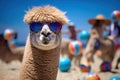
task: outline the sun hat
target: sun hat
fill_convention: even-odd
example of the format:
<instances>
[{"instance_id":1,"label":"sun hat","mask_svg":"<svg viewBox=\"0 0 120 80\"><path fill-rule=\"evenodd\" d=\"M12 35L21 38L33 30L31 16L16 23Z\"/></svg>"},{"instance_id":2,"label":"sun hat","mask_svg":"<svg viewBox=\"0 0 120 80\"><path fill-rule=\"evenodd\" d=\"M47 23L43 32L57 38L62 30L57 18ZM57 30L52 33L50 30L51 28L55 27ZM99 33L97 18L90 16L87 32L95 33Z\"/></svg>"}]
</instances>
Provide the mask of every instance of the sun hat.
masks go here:
<instances>
[{"instance_id":1,"label":"sun hat","mask_svg":"<svg viewBox=\"0 0 120 80\"><path fill-rule=\"evenodd\" d=\"M100 14L96 16L96 18L89 19L88 22L93 25L97 22L95 21L99 21L98 20L105 22L102 24L109 25L111 24L111 21L110 20L105 18L104 15Z\"/></svg>"}]
</instances>

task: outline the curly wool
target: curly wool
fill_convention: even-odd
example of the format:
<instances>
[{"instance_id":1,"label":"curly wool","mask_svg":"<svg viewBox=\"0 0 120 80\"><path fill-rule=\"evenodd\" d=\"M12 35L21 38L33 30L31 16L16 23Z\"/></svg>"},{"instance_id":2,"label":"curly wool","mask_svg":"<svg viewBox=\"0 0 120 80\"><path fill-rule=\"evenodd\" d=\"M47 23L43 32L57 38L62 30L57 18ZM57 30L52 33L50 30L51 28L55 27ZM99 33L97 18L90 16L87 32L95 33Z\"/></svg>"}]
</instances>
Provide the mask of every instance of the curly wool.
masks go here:
<instances>
[{"instance_id":1,"label":"curly wool","mask_svg":"<svg viewBox=\"0 0 120 80\"><path fill-rule=\"evenodd\" d=\"M35 7L28 11L27 12L24 17L24 23L25 21L28 25L29 24L33 22L59 22L64 25L65 24L69 23L67 22L69 21L65 15L65 12L63 12L56 8L52 6L44 6L42 7Z\"/></svg>"}]
</instances>

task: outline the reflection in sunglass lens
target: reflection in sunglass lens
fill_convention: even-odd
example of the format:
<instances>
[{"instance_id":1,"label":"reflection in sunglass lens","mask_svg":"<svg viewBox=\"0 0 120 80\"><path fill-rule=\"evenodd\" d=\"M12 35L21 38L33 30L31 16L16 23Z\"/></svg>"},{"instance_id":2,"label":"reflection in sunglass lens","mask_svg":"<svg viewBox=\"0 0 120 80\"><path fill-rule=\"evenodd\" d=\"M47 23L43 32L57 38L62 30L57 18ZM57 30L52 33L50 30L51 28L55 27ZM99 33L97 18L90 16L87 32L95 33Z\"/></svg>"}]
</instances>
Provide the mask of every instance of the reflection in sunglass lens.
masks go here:
<instances>
[{"instance_id":1,"label":"reflection in sunglass lens","mask_svg":"<svg viewBox=\"0 0 120 80\"><path fill-rule=\"evenodd\" d=\"M49 24L50 28L53 32L57 32L61 30L61 26L62 27L60 23L54 22Z\"/></svg>"},{"instance_id":2,"label":"reflection in sunglass lens","mask_svg":"<svg viewBox=\"0 0 120 80\"><path fill-rule=\"evenodd\" d=\"M33 22L35 23L31 23L30 26L30 30L33 32L37 32L42 29L42 25L43 27L42 23L38 22Z\"/></svg>"}]
</instances>

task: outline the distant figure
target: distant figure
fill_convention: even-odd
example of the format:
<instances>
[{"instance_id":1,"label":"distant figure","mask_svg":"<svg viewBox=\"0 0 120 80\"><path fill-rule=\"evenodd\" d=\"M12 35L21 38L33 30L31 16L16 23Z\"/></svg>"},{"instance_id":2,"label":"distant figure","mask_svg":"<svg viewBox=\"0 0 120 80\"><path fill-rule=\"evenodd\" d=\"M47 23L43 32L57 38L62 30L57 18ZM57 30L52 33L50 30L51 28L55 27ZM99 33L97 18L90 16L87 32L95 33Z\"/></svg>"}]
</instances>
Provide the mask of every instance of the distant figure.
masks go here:
<instances>
[{"instance_id":1,"label":"distant figure","mask_svg":"<svg viewBox=\"0 0 120 80\"><path fill-rule=\"evenodd\" d=\"M14 48L9 47L8 42L4 37L4 35L2 34L0 34L0 60L1 60L6 63L9 63L15 60L17 60L21 62L22 62L23 55L24 51L24 47L20 47Z\"/></svg>"},{"instance_id":2,"label":"distant figure","mask_svg":"<svg viewBox=\"0 0 120 80\"><path fill-rule=\"evenodd\" d=\"M118 25L118 21L116 21L112 23L114 24L111 25L110 33L113 40L114 38L114 40L116 47L115 48L117 52L118 48L120 48L120 26Z\"/></svg>"},{"instance_id":3,"label":"distant figure","mask_svg":"<svg viewBox=\"0 0 120 80\"><path fill-rule=\"evenodd\" d=\"M15 48L17 43L17 39L18 35L16 31L12 29L6 29L4 32L4 39L7 40L10 48Z\"/></svg>"},{"instance_id":4,"label":"distant figure","mask_svg":"<svg viewBox=\"0 0 120 80\"><path fill-rule=\"evenodd\" d=\"M110 25L111 23L111 21L110 20L105 18L104 15L100 14L96 16L96 18L89 19L89 21L88 21L92 26L91 30L90 31L90 37L84 53L86 56L88 64L89 63L94 62L94 54L97 53L95 52L99 50L99 52L103 53L100 55L102 60L104 61L102 62L107 61L111 64L113 60L115 51L114 42L108 38L106 36L106 38L102 36L104 30L103 27L106 26Z\"/></svg>"},{"instance_id":5,"label":"distant figure","mask_svg":"<svg viewBox=\"0 0 120 80\"><path fill-rule=\"evenodd\" d=\"M82 31L81 30L77 30L75 29L75 25L73 23L69 23L69 25L68 25L68 31L63 31L62 34L68 34L69 36L70 41L67 41L65 42L65 40L63 39L62 44L64 44L62 46L64 45L64 47L61 48L61 53L62 55L67 55L72 60L74 58L74 62L77 67L79 65L82 55L83 52L82 51L80 53L78 53L79 55L76 56L71 53L70 50L68 49L71 42L73 41L77 41L77 33ZM66 44L65 44L66 43ZM66 46L65 46L66 45Z\"/></svg>"},{"instance_id":6,"label":"distant figure","mask_svg":"<svg viewBox=\"0 0 120 80\"><path fill-rule=\"evenodd\" d=\"M115 43L116 47L115 45L116 52L120 47L120 25L118 25L118 21L114 22L114 28L113 32L110 32L113 34L111 34L114 38ZM118 66L120 62L120 55L117 61L117 63L115 67L117 70L118 68Z\"/></svg>"},{"instance_id":7,"label":"distant figure","mask_svg":"<svg viewBox=\"0 0 120 80\"><path fill-rule=\"evenodd\" d=\"M120 11L114 10L116 11L113 11L111 18L112 18L112 22L113 22L110 29L111 37L114 41L115 45L115 47L116 53L119 48L120 50L120 27L119 23L120 17ZM115 68L118 69L118 66L120 62L120 55L117 60L117 64L116 64Z\"/></svg>"},{"instance_id":8,"label":"distant figure","mask_svg":"<svg viewBox=\"0 0 120 80\"><path fill-rule=\"evenodd\" d=\"M68 34L71 41L72 40L77 40L77 33L82 31L80 30L76 30L74 24L69 24L68 27L68 31L63 31L62 34Z\"/></svg>"}]
</instances>

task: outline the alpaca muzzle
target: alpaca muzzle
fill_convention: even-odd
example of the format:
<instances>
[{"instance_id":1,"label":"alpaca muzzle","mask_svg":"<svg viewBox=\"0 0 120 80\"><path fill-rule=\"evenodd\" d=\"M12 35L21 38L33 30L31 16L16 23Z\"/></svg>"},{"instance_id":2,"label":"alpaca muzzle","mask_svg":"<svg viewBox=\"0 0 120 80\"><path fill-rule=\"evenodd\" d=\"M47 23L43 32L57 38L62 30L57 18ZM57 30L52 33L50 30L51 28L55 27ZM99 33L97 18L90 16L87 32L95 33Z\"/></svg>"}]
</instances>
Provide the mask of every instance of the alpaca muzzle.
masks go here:
<instances>
[{"instance_id":1,"label":"alpaca muzzle","mask_svg":"<svg viewBox=\"0 0 120 80\"><path fill-rule=\"evenodd\" d=\"M48 37L44 37L42 41L44 45L45 44L48 44L49 43L51 39Z\"/></svg>"},{"instance_id":2,"label":"alpaca muzzle","mask_svg":"<svg viewBox=\"0 0 120 80\"><path fill-rule=\"evenodd\" d=\"M44 31L42 33L41 31L42 39L42 43L45 44L49 44L50 40L51 42L50 34L52 33Z\"/></svg>"}]
</instances>

